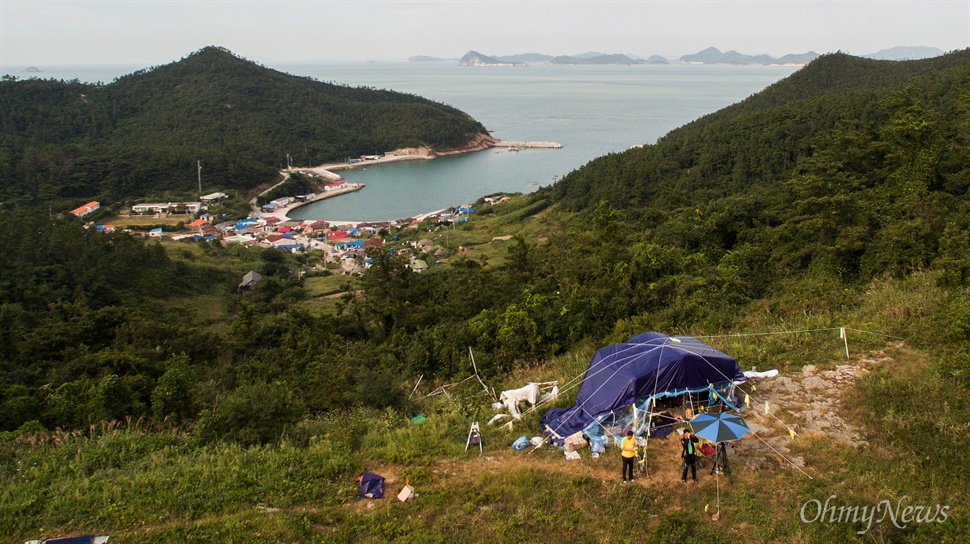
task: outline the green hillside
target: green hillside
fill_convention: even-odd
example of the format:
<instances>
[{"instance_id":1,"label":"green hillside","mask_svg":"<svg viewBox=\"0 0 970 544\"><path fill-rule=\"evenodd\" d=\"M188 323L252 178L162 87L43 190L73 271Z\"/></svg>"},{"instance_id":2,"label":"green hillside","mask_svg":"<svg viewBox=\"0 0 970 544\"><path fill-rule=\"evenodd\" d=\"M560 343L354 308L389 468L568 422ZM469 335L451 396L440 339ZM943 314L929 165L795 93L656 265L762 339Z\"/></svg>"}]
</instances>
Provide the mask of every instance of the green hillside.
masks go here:
<instances>
[{"instance_id":1,"label":"green hillside","mask_svg":"<svg viewBox=\"0 0 970 544\"><path fill-rule=\"evenodd\" d=\"M556 200L569 210L583 210L603 201L635 219L656 243L702 253L713 262L730 257L734 266L758 275L744 282L757 291L816 266L842 280L866 280L884 275L902 276L943 259L958 285L965 281L966 247L960 240L967 227L966 196L970 178L965 148L968 117L965 94L970 52L965 51L926 61L896 63L829 55L745 101L671 132L655 145L594 160L539 196Z\"/></svg>"},{"instance_id":2,"label":"green hillside","mask_svg":"<svg viewBox=\"0 0 970 544\"><path fill-rule=\"evenodd\" d=\"M294 254L198 242L164 243L87 232L76 219L0 208L0 437L0 523L15 540L92 532L145 542L222 541L350 542L607 542L964 542L970 535L964 467L970 462L970 213L969 209L970 51L924 61L882 62L829 54L753 97L673 131L655 145L598 158L546 189L493 206L478 201L470 221L444 229L426 221L420 229L380 232L384 247L368 251L373 265L359 278L339 277L318 253ZM567 406L595 348L649 330L698 336L738 360L742 368L779 369L781 377L755 382L753 407L743 413L762 440L741 440L731 454L732 470L716 478L704 471L698 485L681 485L678 442L654 440L648 448L651 472L632 486L618 483L619 455L611 448L598 460L565 461L557 448L515 453L507 446L521 435L537 435L540 411L531 411L510 429L484 425L485 454L464 451L469 424L491 419L493 397L473 378L471 356L482 380L495 391L558 379ZM805 521L805 505L832 497L839 507L893 505L895 519ZM355 477L365 469L384 475L394 495L410 480L420 495L409 502L355 500ZM900 521L904 506L947 507L947 519ZM238 279L251 269L265 276L258 290L237 294ZM439 265L417 275L408 268L406 252ZM434 239L430 250L411 247L422 238Z\"/></svg>"},{"instance_id":3,"label":"green hillside","mask_svg":"<svg viewBox=\"0 0 970 544\"><path fill-rule=\"evenodd\" d=\"M107 85L92 85L71 81L8 78L0 83L0 107L5 113L0 120L0 199L107 198L116 199L181 191L190 193L194 187L196 161L202 160L209 186L227 189L249 189L270 180L289 154L295 164L318 164L405 147L424 146L442 150L462 147L487 132L482 125L457 109L412 95L378 89L356 88L281 73L238 57L221 48L207 47L176 62L126 75Z\"/></svg>"}]
</instances>

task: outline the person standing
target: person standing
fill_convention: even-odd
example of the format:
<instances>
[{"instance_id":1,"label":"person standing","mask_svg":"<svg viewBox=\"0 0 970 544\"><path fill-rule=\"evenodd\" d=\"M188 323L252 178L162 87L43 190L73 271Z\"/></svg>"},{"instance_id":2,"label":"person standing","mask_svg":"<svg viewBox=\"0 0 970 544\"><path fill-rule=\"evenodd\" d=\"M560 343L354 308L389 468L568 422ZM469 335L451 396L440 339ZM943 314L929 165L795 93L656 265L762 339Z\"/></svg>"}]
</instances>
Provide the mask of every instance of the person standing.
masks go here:
<instances>
[{"instance_id":1,"label":"person standing","mask_svg":"<svg viewBox=\"0 0 970 544\"><path fill-rule=\"evenodd\" d=\"M632 430L628 430L620 445L622 462L622 483L627 483L627 481L635 481L633 475L634 461L636 454L636 441Z\"/></svg>"},{"instance_id":2,"label":"person standing","mask_svg":"<svg viewBox=\"0 0 970 544\"><path fill-rule=\"evenodd\" d=\"M689 429L683 429L683 438L681 439L682 447L683 470L682 475L682 480L685 484L687 481L688 467L691 470L693 482L697 482L696 469L696 457L698 438L693 436Z\"/></svg>"}]
</instances>

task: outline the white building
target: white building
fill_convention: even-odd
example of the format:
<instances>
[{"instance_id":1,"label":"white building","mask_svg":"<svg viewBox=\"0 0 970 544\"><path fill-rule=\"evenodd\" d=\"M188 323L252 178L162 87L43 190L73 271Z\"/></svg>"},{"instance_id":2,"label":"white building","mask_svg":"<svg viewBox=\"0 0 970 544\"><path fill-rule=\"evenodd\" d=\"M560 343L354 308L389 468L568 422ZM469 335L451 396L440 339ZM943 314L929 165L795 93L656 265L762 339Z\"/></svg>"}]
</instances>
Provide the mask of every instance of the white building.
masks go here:
<instances>
[{"instance_id":1,"label":"white building","mask_svg":"<svg viewBox=\"0 0 970 544\"><path fill-rule=\"evenodd\" d=\"M145 213L149 212L160 213L172 213L183 210L187 213L195 214L202 210L202 202L183 202L175 203L169 202L167 203L153 203L137 204L132 207L132 212L137 213Z\"/></svg>"}]
</instances>

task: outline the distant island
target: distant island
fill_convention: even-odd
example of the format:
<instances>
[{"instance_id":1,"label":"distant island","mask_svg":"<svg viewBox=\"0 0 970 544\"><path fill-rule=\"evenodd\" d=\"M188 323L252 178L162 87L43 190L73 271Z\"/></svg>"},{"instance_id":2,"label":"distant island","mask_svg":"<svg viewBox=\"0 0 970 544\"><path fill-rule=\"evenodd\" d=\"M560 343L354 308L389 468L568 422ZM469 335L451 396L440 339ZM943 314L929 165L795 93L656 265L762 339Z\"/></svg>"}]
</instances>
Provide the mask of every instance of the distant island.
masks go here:
<instances>
[{"instance_id":1,"label":"distant island","mask_svg":"<svg viewBox=\"0 0 970 544\"><path fill-rule=\"evenodd\" d=\"M821 55L813 51L800 54L790 54L777 58L766 55L745 55L735 51L721 52L717 48L711 47L694 54L681 56L678 62L696 64L728 64L747 65L751 64L766 65L806 65ZM945 54L942 50L934 47L918 46L900 46L861 56L863 58L898 61L903 60L916 60L936 57Z\"/></svg>"},{"instance_id":2,"label":"distant island","mask_svg":"<svg viewBox=\"0 0 970 544\"><path fill-rule=\"evenodd\" d=\"M661 57L654 57L648 60L621 54L586 53L577 55L565 56L553 56L536 53L530 53L507 56L491 56L482 54L476 51L470 51L459 61L459 65L466 66L528 66L528 62L558 65L624 65L647 64L663 64L668 62Z\"/></svg>"},{"instance_id":3,"label":"distant island","mask_svg":"<svg viewBox=\"0 0 970 544\"><path fill-rule=\"evenodd\" d=\"M623 65L648 64L646 60L637 58L635 59L623 54L613 54L611 55L600 55L589 57L567 56L560 56L552 58L548 62L549 64L564 65Z\"/></svg>"},{"instance_id":4,"label":"distant island","mask_svg":"<svg viewBox=\"0 0 970 544\"><path fill-rule=\"evenodd\" d=\"M43 71L34 66L29 66L23 70L23 72L30 73L39 73Z\"/></svg>"},{"instance_id":5,"label":"distant island","mask_svg":"<svg viewBox=\"0 0 970 544\"><path fill-rule=\"evenodd\" d=\"M540 63L554 65L630 65L679 63L686 64L712 64L804 66L817 58L821 55L813 51L795 54L787 54L777 58L766 54L750 55L731 50L724 52L715 47L710 47L696 53L683 55L674 61L659 55L652 55L646 58L627 54L607 54L593 51L572 55L555 56L538 53L526 53L503 56L490 56L474 51L469 51L458 61L461 66L479 66L516 67L527 66L531 63ZM936 57L945 53L936 47L916 46L898 46L861 57L880 60L915 60ZM426 56L415 56L408 59L413 62L437 60L449 60Z\"/></svg>"},{"instance_id":6,"label":"distant island","mask_svg":"<svg viewBox=\"0 0 970 544\"><path fill-rule=\"evenodd\" d=\"M747 55L734 51L722 52L713 46L696 53L680 56L679 62L693 64L724 64L747 65L804 65L819 57L818 53L811 51L801 54L789 54L776 59L766 54L756 55Z\"/></svg>"},{"instance_id":7,"label":"distant island","mask_svg":"<svg viewBox=\"0 0 970 544\"><path fill-rule=\"evenodd\" d=\"M918 46L898 46L879 51L868 55L863 55L864 58L880 60L918 60L936 57L944 54L945 52L936 47Z\"/></svg>"},{"instance_id":8,"label":"distant island","mask_svg":"<svg viewBox=\"0 0 970 544\"><path fill-rule=\"evenodd\" d=\"M457 63L461 66L511 67L516 67L527 66L525 62L506 61L493 57L479 53L476 51L469 51Z\"/></svg>"},{"instance_id":9,"label":"distant island","mask_svg":"<svg viewBox=\"0 0 970 544\"><path fill-rule=\"evenodd\" d=\"M658 65L671 64L670 60L662 56L652 55L647 58L624 54L608 54L596 52L589 52L580 54L555 56L533 53L504 56L490 56L474 51L469 51L457 63L462 66L517 67L528 66L530 62L554 65L607 65L624 66L649 64ZM735 51L722 52L716 48L711 47L698 53L682 56L676 62L690 64L727 64L748 65L752 64L773 65L805 65L820 55L812 51L803 54L787 55L777 59L768 55L744 55ZM411 57L412 61L431 59L433 57Z\"/></svg>"}]
</instances>

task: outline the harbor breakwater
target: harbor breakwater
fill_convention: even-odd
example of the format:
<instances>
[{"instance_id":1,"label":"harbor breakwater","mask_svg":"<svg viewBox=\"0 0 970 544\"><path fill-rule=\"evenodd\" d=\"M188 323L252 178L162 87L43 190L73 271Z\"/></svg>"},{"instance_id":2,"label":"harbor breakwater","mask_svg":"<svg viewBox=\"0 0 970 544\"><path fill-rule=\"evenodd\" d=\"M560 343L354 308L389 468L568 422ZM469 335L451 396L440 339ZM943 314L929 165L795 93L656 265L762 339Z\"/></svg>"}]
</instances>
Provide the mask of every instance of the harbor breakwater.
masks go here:
<instances>
[{"instance_id":1,"label":"harbor breakwater","mask_svg":"<svg viewBox=\"0 0 970 544\"><path fill-rule=\"evenodd\" d=\"M548 141L496 141L493 145L493 147L509 148L518 148L523 149L527 148L548 149L559 149L563 146L559 143Z\"/></svg>"}]
</instances>

